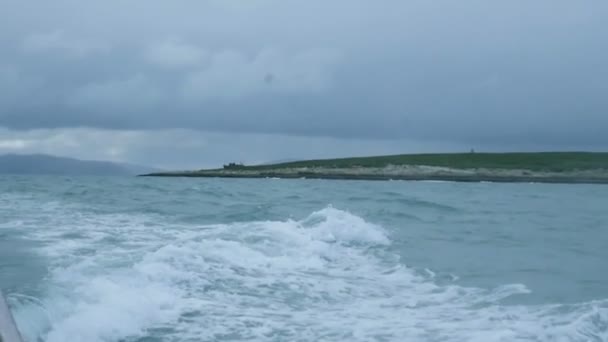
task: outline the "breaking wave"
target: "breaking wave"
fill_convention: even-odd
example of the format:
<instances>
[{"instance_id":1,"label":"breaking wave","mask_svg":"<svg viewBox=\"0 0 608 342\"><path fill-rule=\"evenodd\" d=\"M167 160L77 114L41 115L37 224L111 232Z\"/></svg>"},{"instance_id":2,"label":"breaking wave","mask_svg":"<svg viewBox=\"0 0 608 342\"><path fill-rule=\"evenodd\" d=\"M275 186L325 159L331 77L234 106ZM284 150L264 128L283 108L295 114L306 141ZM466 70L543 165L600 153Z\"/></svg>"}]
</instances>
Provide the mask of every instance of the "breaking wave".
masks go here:
<instances>
[{"instance_id":1,"label":"breaking wave","mask_svg":"<svg viewBox=\"0 0 608 342\"><path fill-rule=\"evenodd\" d=\"M48 287L40 299L12 295L10 299L17 306L16 317L30 341L42 340L50 342L77 341L220 341L224 340L291 341L608 341L608 300L575 304L537 305L513 305L504 299L530 292L523 284L508 284L492 289L460 286L457 282L436 282L431 271L424 273L414 271L391 248L391 236L385 229L346 211L328 207L311 214L303 220L263 221L210 225L179 225L151 216L65 214L57 229L29 232L46 246L39 251L53 261L47 279Z\"/></svg>"}]
</instances>

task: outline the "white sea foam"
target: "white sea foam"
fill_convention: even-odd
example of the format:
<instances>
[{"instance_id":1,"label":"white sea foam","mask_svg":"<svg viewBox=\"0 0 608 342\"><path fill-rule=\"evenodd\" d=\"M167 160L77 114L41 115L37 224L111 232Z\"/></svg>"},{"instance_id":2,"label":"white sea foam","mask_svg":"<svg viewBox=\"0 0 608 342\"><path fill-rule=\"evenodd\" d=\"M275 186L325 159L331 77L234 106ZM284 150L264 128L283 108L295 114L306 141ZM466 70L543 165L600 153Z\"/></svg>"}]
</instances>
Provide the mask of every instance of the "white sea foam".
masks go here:
<instances>
[{"instance_id":1,"label":"white sea foam","mask_svg":"<svg viewBox=\"0 0 608 342\"><path fill-rule=\"evenodd\" d=\"M608 341L608 301L600 301L569 305L506 305L503 299L530 292L523 284L507 284L491 290L450 284L441 286L433 281L434 273L428 269L425 276L408 268L390 248L390 236L384 229L348 212L328 207L300 221L271 221L202 226L179 224L148 216L82 214L66 211L53 230L32 230L27 233L46 244L40 251L53 261L48 279L49 285L40 303L22 301L17 312L17 318L31 341L41 338L46 341L105 342L155 335L163 341L211 341L232 340L281 341L600 341ZM77 234L77 238L66 239L64 234Z\"/></svg>"}]
</instances>

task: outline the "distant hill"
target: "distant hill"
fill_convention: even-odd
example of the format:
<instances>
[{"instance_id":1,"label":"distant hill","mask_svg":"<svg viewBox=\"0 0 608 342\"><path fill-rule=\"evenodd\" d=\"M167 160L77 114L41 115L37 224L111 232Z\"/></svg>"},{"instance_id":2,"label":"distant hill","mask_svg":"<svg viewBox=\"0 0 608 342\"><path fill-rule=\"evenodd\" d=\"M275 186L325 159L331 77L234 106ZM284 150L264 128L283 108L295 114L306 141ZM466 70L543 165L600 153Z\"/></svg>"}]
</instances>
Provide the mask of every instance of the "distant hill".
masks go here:
<instances>
[{"instance_id":1,"label":"distant hill","mask_svg":"<svg viewBox=\"0 0 608 342\"><path fill-rule=\"evenodd\" d=\"M180 177L268 178L285 178L369 180L430 180L472 182L498 182L595 183L608 184L608 153L564 152L515 153L471 153L432 154L415 154L300 161L266 165L249 166L233 163L225 165L223 169L152 173L143 176Z\"/></svg>"},{"instance_id":2,"label":"distant hill","mask_svg":"<svg viewBox=\"0 0 608 342\"><path fill-rule=\"evenodd\" d=\"M475 169L479 168L494 169L516 169L538 171L558 171L591 170L599 169L608 170L608 153L604 152L517 152L513 153L448 153L426 154L411 154L380 156L328 159L297 161L261 165L247 166L242 169L256 170L286 168L317 167L346 168L361 167L373 167L380 168L392 165L418 165L453 168L458 169Z\"/></svg>"},{"instance_id":3,"label":"distant hill","mask_svg":"<svg viewBox=\"0 0 608 342\"><path fill-rule=\"evenodd\" d=\"M134 175L146 172L153 172L159 170L143 166L102 161L92 161L38 154L30 155L25 155L9 154L7 155L0 155L0 174L35 174L58 175L87 175L122 176Z\"/></svg>"}]
</instances>

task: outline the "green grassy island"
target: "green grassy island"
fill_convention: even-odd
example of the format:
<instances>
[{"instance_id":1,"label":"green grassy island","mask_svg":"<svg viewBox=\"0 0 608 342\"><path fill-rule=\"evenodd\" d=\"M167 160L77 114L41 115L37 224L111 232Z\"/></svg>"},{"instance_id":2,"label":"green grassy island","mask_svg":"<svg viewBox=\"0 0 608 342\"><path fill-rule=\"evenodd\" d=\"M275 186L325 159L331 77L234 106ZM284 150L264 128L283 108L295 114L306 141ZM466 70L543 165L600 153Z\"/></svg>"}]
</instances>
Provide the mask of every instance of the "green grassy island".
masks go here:
<instances>
[{"instance_id":1,"label":"green grassy island","mask_svg":"<svg viewBox=\"0 0 608 342\"><path fill-rule=\"evenodd\" d=\"M305 178L328 179L373 180L433 180L475 182L483 181L502 182L586 183L608 183L608 153L582 152L497 153L472 153L413 154L300 161L276 164L248 166L234 163L227 164L221 169L153 173L141 176L176 177L212 177L235 178Z\"/></svg>"}]
</instances>

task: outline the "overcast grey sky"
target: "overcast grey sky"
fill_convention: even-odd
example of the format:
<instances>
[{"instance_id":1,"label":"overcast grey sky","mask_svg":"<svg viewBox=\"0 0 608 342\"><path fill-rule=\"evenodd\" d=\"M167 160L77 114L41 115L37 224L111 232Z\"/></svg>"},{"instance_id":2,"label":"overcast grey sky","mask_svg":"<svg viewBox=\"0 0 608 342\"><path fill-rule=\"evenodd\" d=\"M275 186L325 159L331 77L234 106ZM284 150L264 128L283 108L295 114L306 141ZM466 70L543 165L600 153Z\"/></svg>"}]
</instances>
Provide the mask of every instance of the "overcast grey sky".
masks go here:
<instances>
[{"instance_id":1,"label":"overcast grey sky","mask_svg":"<svg viewBox=\"0 0 608 342\"><path fill-rule=\"evenodd\" d=\"M478 150L608 150L608 3L604 0L572 1L550 0L458 0L413 1L315 0L191 0L157 1L153 0L55 1L0 0L0 153L24 153L39 152L93 159L121 160L170 168L210 166L233 160L249 163L288 158L310 158L387 153Z\"/></svg>"}]
</instances>

